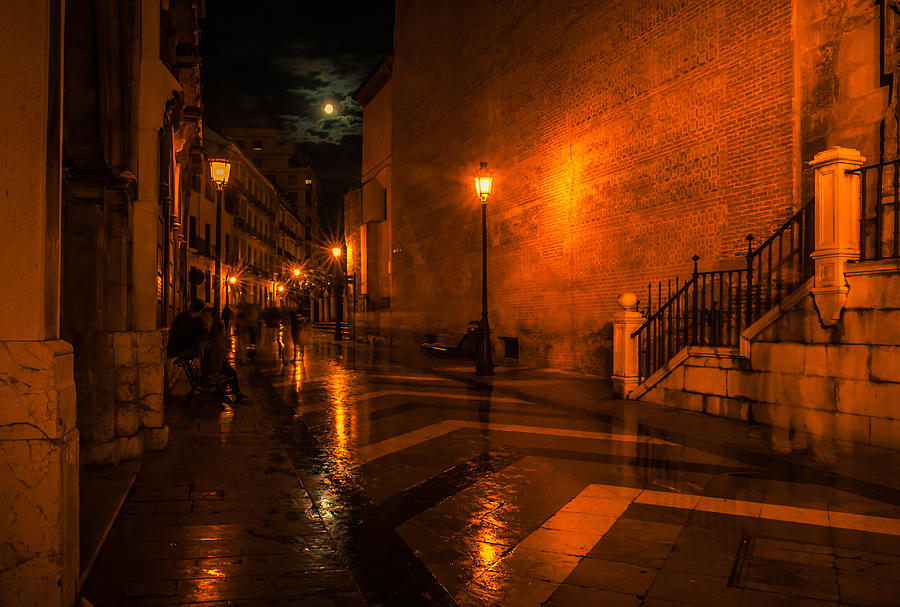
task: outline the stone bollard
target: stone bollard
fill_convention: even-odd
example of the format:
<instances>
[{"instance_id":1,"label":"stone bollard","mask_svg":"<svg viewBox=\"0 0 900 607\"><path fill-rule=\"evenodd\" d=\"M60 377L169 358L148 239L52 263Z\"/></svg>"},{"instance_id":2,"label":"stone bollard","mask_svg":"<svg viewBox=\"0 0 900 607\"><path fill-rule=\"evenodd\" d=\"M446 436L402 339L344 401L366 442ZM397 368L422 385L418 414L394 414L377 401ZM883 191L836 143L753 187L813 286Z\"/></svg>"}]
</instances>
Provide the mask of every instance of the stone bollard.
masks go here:
<instances>
[{"instance_id":1,"label":"stone bollard","mask_svg":"<svg viewBox=\"0 0 900 607\"><path fill-rule=\"evenodd\" d=\"M859 259L860 250L859 235L860 189L860 174L848 172L859 168L865 160L856 149L834 147L815 155L809 165L815 169L815 249L811 256L815 262L815 283L813 294L822 324L827 327L837 324L846 301L849 289L844 273L845 264L849 261Z\"/></svg>"},{"instance_id":2,"label":"stone bollard","mask_svg":"<svg viewBox=\"0 0 900 607\"><path fill-rule=\"evenodd\" d=\"M622 309L613 317L613 387L615 394L621 398L626 398L638 386L639 378L638 344L636 338L632 337L632 333L642 325L645 319L637 310L637 296L632 293L623 293L617 300Z\"/></svg>"}]
</instances>

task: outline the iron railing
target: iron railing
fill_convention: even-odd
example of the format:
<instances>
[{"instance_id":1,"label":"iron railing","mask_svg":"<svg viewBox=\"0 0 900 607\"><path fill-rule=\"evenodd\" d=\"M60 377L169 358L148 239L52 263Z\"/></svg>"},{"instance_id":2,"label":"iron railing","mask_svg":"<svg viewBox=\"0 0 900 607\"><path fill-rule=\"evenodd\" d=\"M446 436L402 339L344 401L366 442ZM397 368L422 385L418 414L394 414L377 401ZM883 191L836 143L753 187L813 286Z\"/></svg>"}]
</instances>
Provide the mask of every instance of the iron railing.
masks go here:
<instances>
[{"instance_id":1,"label":"iron railing","mask_svg":"<svg viewBox=\"0 0 900 607\"><path fill-rule=\"evenodd\" d=\"M860 223L859 227L860 261L900 258L900 191L900 159L863 167L847 173L860 175Z\"/></svg>"},{"instance_id":2,"label":"iron railing","mask_svg":"<svg viewBox=\"0 0 900 607\"><path fill-rule=\"evenodd\" d=\"M760 245L753 249L753 235L747 236L746 268L705 272L698 271L698 256L693 257L694 265L691 277L681 285L679 278L665 282L666 297L663 301L663 282L657 282L656 310L653 311L652 282L648 286L648 299L645 311L646 321L631 335L638 340L640 382L667 364L683 348L689 346L731 347L739 345L741 332L774 307L812 276L814 265L810 257L814 247L814 202L809 202Z\"/></svg>"},{"instance_id":3,"label":"iron railing","mask_svg":"<svg viewBox=\"0 0 900 607\"><path fill-rule=\"evenodd\" d=\"M746 314L745 325L750 326L770 310L781 303L784 298L813 276L814 266L811 256L815 247L815 200L808 203L790 218L767 239L754 250L752 246L753 236L748 236L746 303L745 310Z\"/></svg>"}]
</instances>

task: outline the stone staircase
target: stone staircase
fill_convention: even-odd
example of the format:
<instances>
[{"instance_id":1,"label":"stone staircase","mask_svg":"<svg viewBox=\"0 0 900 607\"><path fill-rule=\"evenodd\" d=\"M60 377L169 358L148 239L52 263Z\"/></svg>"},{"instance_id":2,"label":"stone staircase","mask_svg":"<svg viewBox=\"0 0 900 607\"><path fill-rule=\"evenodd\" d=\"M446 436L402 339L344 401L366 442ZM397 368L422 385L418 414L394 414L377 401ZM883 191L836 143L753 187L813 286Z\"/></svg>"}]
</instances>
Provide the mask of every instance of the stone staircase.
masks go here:
<instances>
[{"instance_id":1,"label":"stone staircase","mask_svg":"<svg viewBox=\"0 0 900 607\"><path fill-rule=\"evenodd\" d=\"M861 442L900 450L900 253L890 237L900 226L897 180L898 162L862 167L863 159L852 150L834 148L815 157L817 200L805 207L758 247L748 249L747 268L728 275L697 272L664 301L657 290L657 310L637 311L636 296L627 293L618 299L623 309L614 323L614 386L619 396L770 425L775 449L789 451L796 436L810 436L846 446ZM866 197L866 182L877 183L876 195Z\"/></svg>"}]
</instances>

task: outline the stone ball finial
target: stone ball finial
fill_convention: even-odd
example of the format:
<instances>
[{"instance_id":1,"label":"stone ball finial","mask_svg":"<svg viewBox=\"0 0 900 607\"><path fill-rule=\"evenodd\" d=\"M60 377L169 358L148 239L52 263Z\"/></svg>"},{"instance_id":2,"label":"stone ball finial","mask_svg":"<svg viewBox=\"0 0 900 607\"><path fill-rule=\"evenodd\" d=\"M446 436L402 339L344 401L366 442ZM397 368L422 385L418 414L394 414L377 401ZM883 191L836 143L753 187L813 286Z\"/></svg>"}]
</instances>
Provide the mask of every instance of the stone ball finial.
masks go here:
<instances>
[{"instance_id":1,"label":"stone ball finial","mask_svg":"<svg viewBox=\"0 0 900 607\"><path fill-rule=\"evenodd\" d=\"M619 305L625 310L636 310L638 300L637 296L633 293L629 292L625 292L620 295L617 300Z\"/></svg>"}]
</instances>

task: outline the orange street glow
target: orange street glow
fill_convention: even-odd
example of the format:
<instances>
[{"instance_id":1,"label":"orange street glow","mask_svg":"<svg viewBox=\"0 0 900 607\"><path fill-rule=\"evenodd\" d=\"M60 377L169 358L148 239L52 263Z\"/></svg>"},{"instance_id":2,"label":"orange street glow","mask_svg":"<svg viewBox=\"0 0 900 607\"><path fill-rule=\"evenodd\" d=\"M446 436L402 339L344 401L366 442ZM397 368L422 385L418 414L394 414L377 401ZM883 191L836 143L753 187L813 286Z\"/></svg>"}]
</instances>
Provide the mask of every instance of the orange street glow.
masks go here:
<instances>
[{"instance_id":1,"label":"orange street glow","mask_svg":"<svg viewBox=\"0 0 900 607\"><path fill-rule=\"evenodd\" d=\"M341 248L337 247L333 247L335 248L332 248L332 252L333 256L337 258L341 256L342 252Z\"/></svg>"}]
</instances>

